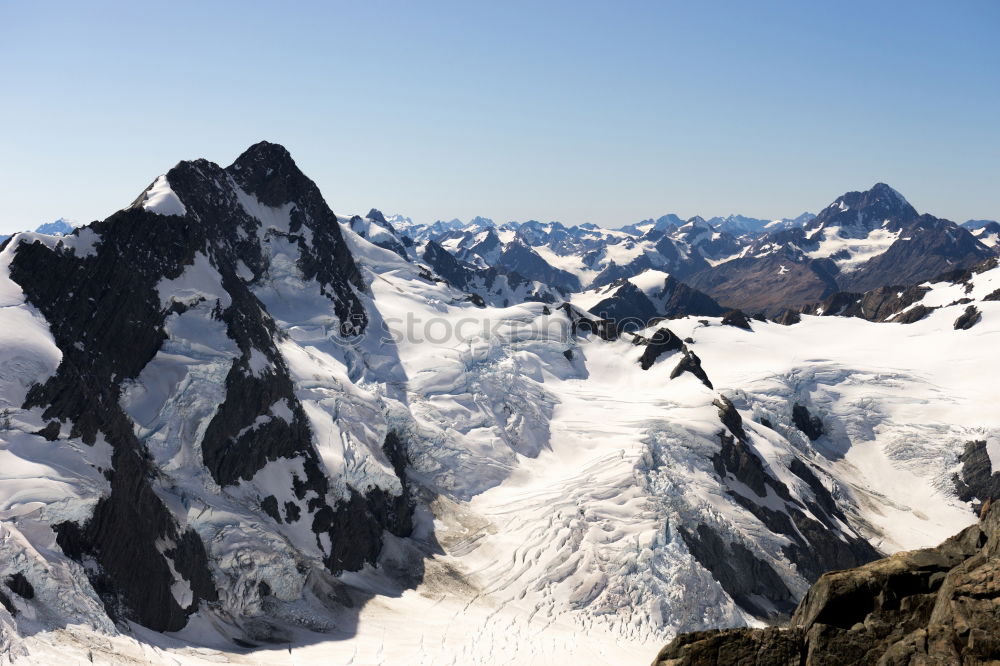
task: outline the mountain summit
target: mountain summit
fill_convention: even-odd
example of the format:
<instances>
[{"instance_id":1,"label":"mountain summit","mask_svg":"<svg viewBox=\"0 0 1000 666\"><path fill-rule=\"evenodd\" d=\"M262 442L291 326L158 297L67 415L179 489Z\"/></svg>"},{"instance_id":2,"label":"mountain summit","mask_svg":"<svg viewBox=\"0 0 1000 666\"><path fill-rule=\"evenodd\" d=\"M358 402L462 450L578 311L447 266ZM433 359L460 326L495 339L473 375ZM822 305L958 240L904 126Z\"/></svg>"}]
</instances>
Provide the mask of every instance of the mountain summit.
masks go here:
<instances>
[{"instance_id":1,"label":"mountain summit","mask_svg":"<svg viewBox=\"0 0 1000 666\"><path fill-rule=\"evenodd\" d=\"M827 226L838 226L844 228L862 227L869 230L888 221L892 229L897 229L916 218L918 213L901 194L885 183L877 183L870 189L863 192L847 192L821 211L806 227L812 229Z\"/></svg>"}]
</instances>

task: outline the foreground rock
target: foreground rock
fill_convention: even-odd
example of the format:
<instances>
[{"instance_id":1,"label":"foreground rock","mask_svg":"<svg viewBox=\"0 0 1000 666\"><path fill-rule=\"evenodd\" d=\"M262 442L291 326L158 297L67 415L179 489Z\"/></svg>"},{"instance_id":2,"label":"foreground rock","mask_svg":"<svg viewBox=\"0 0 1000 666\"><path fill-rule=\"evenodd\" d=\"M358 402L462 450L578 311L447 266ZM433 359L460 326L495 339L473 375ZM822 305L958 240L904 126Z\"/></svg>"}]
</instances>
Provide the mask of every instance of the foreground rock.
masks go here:
<instances>
[{"instance_id":1,"label":"foreground rock","mask_svg":"<svg viewBox=\"0 0 1000 666\"><path fill-rule=\"evenodd\" d=\"M1000 664L1000 507L985 504L981 521L934 548L905 552L852 569L827 573L811 588L797 608L788 628L734 629L690 633L678 637L660 652L652 666L751 664L761 666L795 664L812 665L885 664Z\"/></svg>"}]
</instances>

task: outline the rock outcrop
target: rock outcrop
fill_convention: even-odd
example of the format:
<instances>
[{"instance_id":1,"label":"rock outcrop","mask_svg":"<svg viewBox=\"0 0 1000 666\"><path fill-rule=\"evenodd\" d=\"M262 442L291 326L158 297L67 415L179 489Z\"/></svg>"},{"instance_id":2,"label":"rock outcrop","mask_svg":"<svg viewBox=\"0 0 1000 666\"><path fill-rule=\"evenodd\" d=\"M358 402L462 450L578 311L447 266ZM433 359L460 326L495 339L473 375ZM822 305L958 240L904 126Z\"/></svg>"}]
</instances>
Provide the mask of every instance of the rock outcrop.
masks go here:
<instances>
[{"instance_id":1,"label":"rock outcrop","mask_svg":"<svg viewBox=\"0 0 1000 666\"><path fill-rule=\"evenodd\" d=\"M1000 507L985 503L979 524L970 526L937 547L900 553L856 568L825 573L804 596L787 628L714 630L681 635L663 649L653 662L653 666L682 666L699 664L812 665L994 664L1000 662Z\"/></svg>"}]
</instances>

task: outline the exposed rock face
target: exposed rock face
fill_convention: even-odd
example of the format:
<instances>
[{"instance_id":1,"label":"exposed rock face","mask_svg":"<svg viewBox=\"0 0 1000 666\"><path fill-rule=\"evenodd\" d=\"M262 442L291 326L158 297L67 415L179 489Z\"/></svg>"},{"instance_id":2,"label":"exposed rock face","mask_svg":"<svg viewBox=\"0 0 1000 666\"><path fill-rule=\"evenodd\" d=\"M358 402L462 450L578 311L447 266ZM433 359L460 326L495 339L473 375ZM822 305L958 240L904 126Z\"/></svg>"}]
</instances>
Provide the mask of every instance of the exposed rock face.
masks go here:
<instances>
[{"instance_id":1,"label":"exposed rock face","mask_svg":"<svg viewBox=\"0 0 1000 666\"><path fill-rule=\"evenodd\" d=\"M782 325L788 326L796 324L801 321L801 317L799 313L792 310L785 309L774 321Z\"/></svg>"},{"instance_id":2,"label":"exposed rock face","mask_svg":"<svg viewBox=\"0 0 1000 666\"><path fill-rule=\"evenodd\" d=\"M657 318L675 318L689 315L700 316L719 316L726 312L724 308L707 295L679 281L669 274L660 288L645 293L629 280L622 279L610 284L606 291L610 295L588 309L600 316L618 321L633 320L643 323L641 329Z\"/></svg>"},{"instance_id":3,"label":"exposed rock face","mask_svg":"<svg viewBox=\"0 0 1000 666\"><path fill-rule=\"evenodd\" d=\"M659 328L649 340L637 340L637 342L647 344L639 361L643 370L648 370L661 355L680 350L684 347L684 343L672 332L666 328Z\"/></svg>"},{"instance_id":4,"label":"exposed rock face","mask_svg":"<svg viewBox=\"0 0 1000 666\"><path fill-rule=\"evenodd\" d=\"M620 322L629 321L635 322L637 329L645 328L654 318L665 315L661 314L652 301L638 287L625 279L610 297L606 298L588 309L602 317Z\"/></svg>"},{"instance_id":5,"label":"exposed rock face","mask_svg":"<svg viewBox=\"0 0 1000 666\"><path fill-rule=\"evenodd\" d=\"M498 259L498 264L509 271L515 272L529 279L543 283L564 291L578 291L581 287L580 281L578 277L564 270L553 267L531 248L522 243L515 242L509 244Z\"/></svg>"},{"instance_id":6,"label":"exposed rock face","mask_svg":"<svg viewBox=\"0 0 1000 666\"><path fill-rule=\"evenodd\" d=\"M971 328L981 320L981 313L977 307L973 305L969 305L964 312L954 323L954 330L966 330Z\"/></svg>"},{"instance_id":7,"label":"exposed rock face","mask_svg":"<svg viewBox=\"0 0 1000 666\"><path fill-rule=\"evenodd\" d=\"M759 617L786 617L795 606L792 594L774 569L745 546L737 542L724 540L722 536L703 523L691 531L682 527L678 530L693 556L711 570L712 574L739 606Z\"/></svg>"},{"instance_id":8,"label":"exposed rock face","mask_svg":"<svg viewBox=\"0 0 1000 666\"><path fill-rule=\"evenodd\" d=\"M987 448L987 442L982 440L968 442L959 459L962 465L960 473L956 473L953 479L960 499L964 501L972 501L977 505L986 502L1000 500L1000 472L994 474L993 467Z\"/></svg>"},{"instance_id":9,"label":"exposed rock face","mask_svg":"<svg viewBox=\"0 0 1000 666\"><path fill-rule=\"evenodd\" d=\"M933 309L921 304L918 304L913 307L900 314L892 320L897 323L910 324L920 320L927 316Z\"/></svg>"},{"instance_id":10,"label":"exposed rock face","mask_svg":"<svg viewBox=\"0 0 1000 666\"><path fill-rule=\"evenodd\" d=\"M613 340L618 339L620 332L615 321L604 319L596 319L589 317L583 312L568 303L564 303L556 309L563 312L570 321L571 326L570 333L574 335L594 333L604 340ZM637 337L636 344L641 343Z\"/></svg>"},{"instance_id":11,"label":"exposed rock face","mask_svg":"<svg viewBox=\"0 0 1000 666\"><path fill-rule=\"evenodd\" d=\"M916 284L934 277L957 266L965 267L972 266L989 257L991 252L969 232L951 222L928 215L921 215L911 224L905 226L903 235L884 252L870 260L859 270L840 282L845 288L859 291L870 290L884 284Z\"/></svg>"},{"instance_id":12,"label":"exposed rock face","mask_svg":"<svg viewBox=\"0 0 1000 666\"><path fill-rule=\"evenodd\" d=\"M701 364L701 359L685 345L682 350L684 355L670 374L670 379L675 379L683 373L688 372L692 374L700 380L709 389L715 388L707 375Z\"/></svg>"},{"instance_id":13,"label":"exposed rock face","mask_svg":"<svg viewBox=\"0 0 1000 666\"><path fill-rule=\"evenodd\" d=\"M749 320L743 312L739 310L731 310L724 315L721 322L722 324L744 329L744 330L753 331L749 321Z\"/></svg>"},{"instance_id":14,"label":"exposed rock face","mask_svg":"<svg viewBox=\"0 0 1000 666\"><path fill-rule=\"evenodd\" d=\"M455 288L471 295L475 303L480 306L491 305L505 307L525 300L552 303L556 301L555 293L545 286L531 281L514 271L495 267L481 268L458 259L433 240L426 243L422 257L433 270Z\"/></svg>"},{"instance_id":15,"label":"exposed rock face","mask_svg":"<svg viewBox=\"0 0 1000 666\"><path fill-rule=\"evenodd\" d=\"M985 664L1000 661L1000 618L996 601L1000 596L1000 506L986 506L981 521L934 548L901 553L854 569L825 573L802 599L787 629L737 629L684 634L665 647L653 662L653 666L724 665L751 664L760 666L886 664Z\"/></svg>"},{"instance_id":16,"label":"exposed rock face","mask_svg":"<svg viewBox=\"0 0 1000 666\"><path fill-rule=\"evenodd\" d=\"M661 309L666 317L678 317L690 315L699 316L719 316L725 313L725 308L708 295L683 283L671 275L666 278L661 294L665 297L665 303Z\"/></svg>"},{"instance_id":17,"label":"exposed rock face","mask_svg":"<svg viewBox=\"0 0 1000 666\"><path fill-rule=\"evenodd\" d=\"M910 287L884 286L865 293L839 292L832 294L821 302L803 307L800 311L803 314L830 316L858 317L877 322L890 320L897 321L894 316L923 298L929 289L925 287L917 286Z\"/></svg>"},{"instance_id":18,"label":"exposed rock face","mask_svg":"<svg viewBox=\"0 0 1000 666\"><path fill-rule=\"evenodd\" d=\"M5 581L6 586L13 592L23 598L28 599L34 598L34 588L27 580L22 572L17 572L7 577Z\"/></svg>"},{"instance_id":19,"label":"exposed rock face","mask_svg":"<svg viewBox=\"0 0 1000 666\"><path fill-rule=\"evenodd\" d=\"M857 565L874 559L880 555L867 541L844 527L849 521L810 466L796 459L788 466L790 471L808 484L814 494L814 500L802 504L792 496L787 485L777 478L755 448L739 413L729 399L722 397L715 403L719 411L719 419L725 429L719 432L720 448L712 459L713 467L730 497L759 519L770 531L786 536L789 542L781 550L807 580L814 581L825 571ZM758 617L774 620L788 617L794 607L794 596L777 571L742 544L702 523L695 528L679 527L678 531L691 553L713 576L740 607Z\"/></svg>"},{"instance_id":20,"label":"exposed rock face","mask_svg":"<svg viewBox=\"0 0 1000 666\"><path fill-rule=\"evenodd\" d=\"M938 307L925 306L921 301L931 288L923 284L908 287L890 286L878 287L866 292L834 292L822 301L802 306L796 310L802 314L821 316L841 316L862 318L874 322L913 323L922 319ZM975 277L997 266L997 257L990 257L967 268L947 270L928 281L932 284L947 283L963 286L967 294L971 291ZM965 314L955 324L955 329L968 328L978 322L979 315L978 308L970 305ZM981 298L982 301L1000 300L1000 289ZM969 303L967 299L960 299L957 303Z\"/></svg>"},{"instance_id":21,"label":"exposed rock face","mask_svg":"<svg viewBox=\"0 0 1000 666\"><path fill-rule=\"evenodd\" d=\"M797 256L790 256L782 251L760 257L747 256L704 269L684 278L689 285L706 293L724 305L776 315L783 309L819 300L838 290L835 267L828 259L803 261ZM790 244L797 239L785 239Z\"/></svg>"},{"instance_id":22,"label":"exposed rock face","mask_svg":"<svg viewBox=\"0 0 1000 666\"><path fill-rule=\"evenodd\" d=\"M823 425L821 419L810 413L806 406L799 404L795 404L792 413L793 421L796 427L809 437L812 442L818 439L823 433Z\"/></svg>"}]
</instances>

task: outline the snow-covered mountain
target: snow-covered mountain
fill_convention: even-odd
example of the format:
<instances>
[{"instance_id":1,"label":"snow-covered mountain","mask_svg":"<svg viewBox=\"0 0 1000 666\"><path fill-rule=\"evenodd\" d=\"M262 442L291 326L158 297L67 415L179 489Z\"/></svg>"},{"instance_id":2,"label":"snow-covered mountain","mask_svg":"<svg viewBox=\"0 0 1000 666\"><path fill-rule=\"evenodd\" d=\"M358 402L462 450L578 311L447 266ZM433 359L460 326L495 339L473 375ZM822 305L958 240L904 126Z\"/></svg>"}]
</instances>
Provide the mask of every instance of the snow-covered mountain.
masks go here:
<instances>
[{"instance_id":1,"label":"snow-covered mountain","mask_svg":"<svg viewBox=\"0 0 1000 666\"><path fill-rule=\"evenodd\" d=\"M565 293L594 289L653 270L665 271L728 307L775 315L788 308L795 309L840 291L865 291L887 285L913 285L949 270L967 268L997 252L1000 227L986 223L973 229L918 212L895 190L881 182L866 192L851 192L839 197L817 215L807 214L780 220L759 220L737 215L706 220L697 216L684 221L672 214L611 230L589 225L567 227L557 222L543 223L533 221L496 226L491 221L453 224L448 227L413 227L415 238L434 241L463 261L482 267L512 271Z\"/></svg>"},{"instance_id":2,"label":"snow-covered mountain","mask_svg":"<svg viewBox=\"0 0 1000 666\"><path fill-rule=\"evenodd\" d=\"M989 463L1000 440L1000 419L994 411L1000 272L994 262L920 285L908 306L927 310L905 324L803 309L794 326L722 315L725 305L681 276L710 270L731 235L702 220L634 233L546 223L460 225L423 236L404 220L378 213L339 219L281 146L260 142L225 169L203 159L180 163L158 178L127 209L61 237L19 233L0 247L0 638L4 655L45 663L76 660L194 663L645 663L677 632L780 620L822 572L862 564L883 554L935 543L975 519L969 487L955 484L966 442L981 441ZM878 205L906 209L889 191L842 201L855 217L821 214L813 236L844 240L843 229L916 235L920 218L884 225ZM617 326L628 308L641 309L638 327Z\"/></svg>"},{"instance_id":3,"label":"snow-covered mountain","mask_svg":"<svg viewBox=\"0 0 1000 666\"><path fill-rule=\"evenodd\" d=\"M985 221L984 219L983 224L972 227L968 227L977 240L996 251L1000 251L1000 223L993 221ZM969 225L966 222L964 226Z\"/></svg>"},{"instance_id":4,"label":"snow-covered mountain","mask_svg":"<svg viewBox=\"0 0 1000 666\"><path fill-rule=\"evenodd\" d=\"M36 232L49 235L64 235L72 233L73 229L79 225L71 221L64 218L60 218L52 222L43 224L36 228Z\"/></svg>"},{"instance_id":5,"label":"snow-covered mountain","mask_svg":"<svg viewBox=\"0 0 1000 666\"><path fill-rule=\"evenodd\" d=\"M744 235L752 235L784 229L802 227L817 216L809 212L804 212L793 218L781 218L772 220L746 217L742 215L735 214L724 217L714 217L707 220L711 225L721 231L739 236Z\"/></svg>"}]
</instances>

